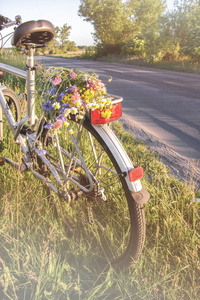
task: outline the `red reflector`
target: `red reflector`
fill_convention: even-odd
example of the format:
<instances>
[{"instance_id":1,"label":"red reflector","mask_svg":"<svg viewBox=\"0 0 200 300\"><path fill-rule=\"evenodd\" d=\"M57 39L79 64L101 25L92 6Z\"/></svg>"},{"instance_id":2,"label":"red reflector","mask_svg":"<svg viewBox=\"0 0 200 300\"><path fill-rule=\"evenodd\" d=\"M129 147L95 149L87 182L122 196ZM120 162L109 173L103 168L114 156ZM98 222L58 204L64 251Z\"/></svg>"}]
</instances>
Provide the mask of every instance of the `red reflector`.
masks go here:
<instances>
[{"instance_id":1,"label":"red reflector","mask_svg":"<svg viewBox=\"0 0 200 300\"><path fill-rule=\"evenodd\" d=\"M113 105L111 109L111 116L108 118L103 118L101 115L101 110L99 109L93 110L95 111L91 111L91 121L92 125L103 124L105 124L116 120L120 118L122 114L121 103L121 102L118 103Z\"/></svg>"},{"instance_id":2,"label":"red reflector","mask_svg":"<svg viewBox=\"0 0 200 300\"><path fill-rule=\"evenodd\" d=\"M133 182L137 180L138 180L143 177L143 168L141 167L137 167L133 169L129 172L129 179L132 183Z\"/></svg>"}]
</instances>

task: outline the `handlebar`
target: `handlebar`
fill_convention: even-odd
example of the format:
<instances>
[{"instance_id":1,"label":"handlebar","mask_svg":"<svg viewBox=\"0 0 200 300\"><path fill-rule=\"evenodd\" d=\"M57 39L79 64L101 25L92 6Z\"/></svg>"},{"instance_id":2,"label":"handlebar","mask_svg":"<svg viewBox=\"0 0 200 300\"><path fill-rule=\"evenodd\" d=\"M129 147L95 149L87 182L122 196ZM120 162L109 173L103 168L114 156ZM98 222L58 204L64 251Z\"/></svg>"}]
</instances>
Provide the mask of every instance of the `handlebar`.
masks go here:
<instances>
[{"instance_id":1,"label":"handlebar","mask_svg":"<svg viewBox=\"0 0 200 300\"><path fill-rule=\"evenodd\" d=\"M3 30L4 28L8 28L8 27L21 24L22 20L21 16L19 15L18 15L15 17L15 21L13 21L8 18L1 15L0 16L0 30Z\"/></svg>"}]
</instances>

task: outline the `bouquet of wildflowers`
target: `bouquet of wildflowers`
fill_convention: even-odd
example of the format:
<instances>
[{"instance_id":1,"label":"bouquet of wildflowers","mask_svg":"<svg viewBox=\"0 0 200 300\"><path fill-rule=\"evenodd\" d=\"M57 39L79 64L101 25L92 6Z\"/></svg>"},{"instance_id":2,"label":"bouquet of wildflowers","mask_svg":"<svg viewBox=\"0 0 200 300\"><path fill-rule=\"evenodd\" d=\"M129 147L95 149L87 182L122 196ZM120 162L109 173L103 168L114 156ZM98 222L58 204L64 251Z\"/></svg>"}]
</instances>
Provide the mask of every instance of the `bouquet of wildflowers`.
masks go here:
<instances>
[{"instance_id":1,"label":"bouquet of wildflowers","mask_svg":"<svg viewBox=\"0 0 200 300\"><path fill-rule=\"evenodd\" d=\"M107 94L105 84L99 79L97 75L93 73L91 74L83 72L79 72L75 70L50 68L46 74L48 75L47 83L43 97L43 102L41 106L44 111L46 122L45 129L51 129L54 131L63 126L69 127L68 119L74 114L76 120L84 118L87 111L91 110L100 109L101 115L104 118L109 118L111 113L112 106L110 97ZM107 80L111 82L111 79Z\"/></svg>"}]
</instances>

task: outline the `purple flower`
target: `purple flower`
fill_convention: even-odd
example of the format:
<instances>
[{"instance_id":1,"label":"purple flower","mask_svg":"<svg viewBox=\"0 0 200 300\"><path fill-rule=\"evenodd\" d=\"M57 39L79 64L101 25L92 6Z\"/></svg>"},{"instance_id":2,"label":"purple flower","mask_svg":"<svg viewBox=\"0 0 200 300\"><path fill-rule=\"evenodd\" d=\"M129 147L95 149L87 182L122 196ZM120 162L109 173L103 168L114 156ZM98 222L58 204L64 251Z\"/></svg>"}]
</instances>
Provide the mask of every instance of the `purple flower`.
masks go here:
<instances>
[{"instance_id":1,"label":"purple flower","mask_svg":"<svg viewBox=\"0 0 200 300\"><path fill-rule=\"evenodd\" d=\"M67 120L66 119L62 114L61 114L55 119L59 122L63 122L62 123Z\"/></svg>"},{"instance_id":2,"label":"purple flower","mask_svg":"<svg viewBox=\"0 0 200 300\"><path fill-rule=\"evenodd\" d=\"M76 85L74 84L73 86L69 87L67 87L65 91L67 92L71 92L69 93L74 92L78 91L78 89Z\"/></svg>"},{"instance_id":3,"label":"purple flower","mask_svg":"<svg viewBox=\"0 0 200 300\"><path fill-rule=\"evenodd\" d=\"M48 122L50 123L48 123L43 127L46 129L51 129L54 125L55 124Z\"/></svg>"},{"instance_id":4,"label":"purple flower","mask_svg":"<svg viewBox=\"0 0 200 300\"><path fill-rule=\"evenodd\" d=\"M56 76L52 79L51 83L54 85L57 85L61 83L62 82L62 78L58 76Z\"/></svg>"},{"instance_id":5,"label":"purple flower","mask_svg":"<svg viewBox=\"0 0 200 300\"><path fill-rule=\"evenodd\" d=\"M71 72L70 71L69 76L75 80L76 78L76 73L75 72Z\"/></svg>"},{"instance_id":6,"label":"purple flower","mask_svg":"<svg viewBox=\"0 0 200 300\"><path fill-rule=\"evenodd\" d=\"M69 104L63 104L61 109L60 112L62 115L64 113L66 109L70 108L72 106Z\"/></svg>"},{"instance_id":7,"label":"purple flower","mask_svg":"<svg viewBox=\"0 0 200 300\"><path fill-rule=\"evenodd\" d=\"M94 89L94 85L92 81L90 80L89 79L86 83L86 88L92 89L93 87Z\"/></svg>"},{"instance_id":8,"label":"purple flower","mask_svg":"<svg viewBox=\"0 0 200 300\"><path fill-rule=\"evenodd\" d=\"M52 95L56 94L57 90L56 88L52 88L50 89L49 90L49 94Z\"/></svg>"},{"instance_id":9,"label":"purple flower","mask_svg":"<svg viewBox=\"0 0 200 300\"><path fill-rule=\"evenodd\" d=\"M61 102L62 100L63 95L64 97L64 93L62 93L58 95L58 101Z\"/></svg>"},{"instance_id":10,"label":"purple flower","mask_svg":"<svg viewBox=\"0 0 200 300\"><path fill-rule=\"evenodd\" d=\"M44 109L42 110L48 111L52 109L52 104L51 106L50 101L48 101L44 103L40 106Z\"/></svg>"}]
</instances>

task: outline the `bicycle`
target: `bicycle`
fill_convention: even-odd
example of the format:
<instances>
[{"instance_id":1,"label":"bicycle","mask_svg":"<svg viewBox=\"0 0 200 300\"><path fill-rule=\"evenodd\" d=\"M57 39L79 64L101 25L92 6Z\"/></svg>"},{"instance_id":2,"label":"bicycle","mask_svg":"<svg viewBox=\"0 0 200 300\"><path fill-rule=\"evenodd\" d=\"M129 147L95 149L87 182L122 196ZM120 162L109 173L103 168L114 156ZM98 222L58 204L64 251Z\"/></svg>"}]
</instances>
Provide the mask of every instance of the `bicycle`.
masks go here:
<instances>
[{"instance_id":1,"label":"bicycle","mask_svg":"<svg viewBox=\"0 0 200 300\"><path fill-rule=\"evenodd\" d=\"M88 255L101 263L124 268L130 267L140 256L144 245L145 237L145 219L143 205L149 198L149 193L142 187L141 180L144 170L140 167L134 167L123 147L108 124L120 118L122 111L121 105L122 101L121 97L110 95L112 103L110 117L102 118L99 108L87 110L86 114L79 119L70 112L67 117L68 127L71 131L62 128L60 133L51 134L43 114L39 119L35 113L35 75L34 52L36 47L43 47L54 38L54 27L49 21L41 20L21 23L21 17L17 16L14 21L1 16L0 21L0 30L15 25L12 45L26 49L27 63L25 71L0 63L0 78L3 79L6 71L27 80L27 115L21 119L20 102L16 94L4 85L0 85L0 139L4 140L5 130L10 130L23 155L21 162L15 162L6 157L1 158L1 167L6 163L22 172L29 171L47 187L53 195L57 195L67 217L64 216L64 223L66 230L66 237L75 243L77 247L87 248Z\"/></svg>"}]
</instances>

